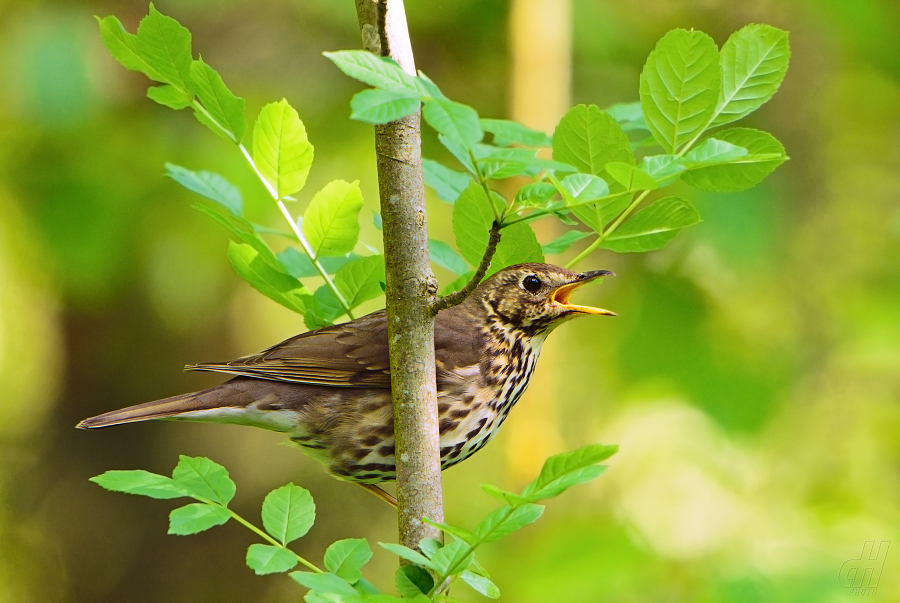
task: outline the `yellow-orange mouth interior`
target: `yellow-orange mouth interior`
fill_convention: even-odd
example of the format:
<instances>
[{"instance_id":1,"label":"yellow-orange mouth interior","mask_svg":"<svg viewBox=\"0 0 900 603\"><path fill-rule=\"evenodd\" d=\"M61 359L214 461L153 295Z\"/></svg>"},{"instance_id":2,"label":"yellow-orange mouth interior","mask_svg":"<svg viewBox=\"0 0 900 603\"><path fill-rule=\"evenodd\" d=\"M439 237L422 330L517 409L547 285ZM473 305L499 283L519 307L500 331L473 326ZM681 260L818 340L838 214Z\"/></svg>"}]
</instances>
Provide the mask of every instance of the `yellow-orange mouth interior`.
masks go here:
<instances>
[{"instance_id":1,"label":"yellow-orange mouth interior","mask_svg":"<svg viewBox=\"0 0 900 603\"><path fill-rule=\"evenodd\" d=\"M590 314L599 315L616 316L617 314L611 311L600 308L573 304L569 303L569 297L574 290L590 281L579 281L559 287L553 294L553 301L563 306L566 310Z\"/></svg>"}]
</instances>

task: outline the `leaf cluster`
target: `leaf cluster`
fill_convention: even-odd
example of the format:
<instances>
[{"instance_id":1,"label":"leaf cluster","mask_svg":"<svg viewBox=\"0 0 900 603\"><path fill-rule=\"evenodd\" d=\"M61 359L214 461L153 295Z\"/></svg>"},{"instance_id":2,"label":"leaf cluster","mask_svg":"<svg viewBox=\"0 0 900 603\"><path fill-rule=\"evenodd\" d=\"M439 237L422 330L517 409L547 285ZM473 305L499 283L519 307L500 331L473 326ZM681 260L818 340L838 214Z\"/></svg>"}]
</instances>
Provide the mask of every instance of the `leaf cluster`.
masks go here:
<instances>
[{"instance_id":1,"label":"leaf cluster","mask_svg":"<svg viewBox=\"0 0 900 603\"><path fill-rule=\"evenodd\" d=\"M702 220L688 199L667 195L650 200L648 196L680 180L698 189L720 192L740 191L755 185L788 158L782 146L771 134L747 128L715 129L748 115L772 97L786 74L789 56L787 33L769 26L753 24L734 33L719 51L712 39L700 31L672 30L660 40L644 65L640 81L640 101L603 110L594 105L576 105L562 118L551 137L513 121L481 118L472 107L448 99L424 73L414 78L393 62L359 50L325 53L344 73L375 88L358 93L351 102L351 118L373 123L387 123L422 108L423 119L437 132L438 139L459 164L463 171L426 159L423 164L426 182L441 199L454 204L453 226L458 250L469 266L477 267L485 251L490 225L499 221L503 233L491 271L515 262L542 261L543 254L559 254L581 240L592 240L570 266L598 247L622 253L650 251L666 245L682 230ZM526 223L551 215L576 228L541 247ZM511 200L491 189L491 182L515 177L528 179ZM458 288L472 275L472 271L459 274L460 278L447 289ZM553 160L544 159L541 149L550 148ZM464 265L453 260L454 271Z\"/></svg>"},{"instance_id":2,"label":"leaf cluster","mask_svg":"<svg viewBox=\"0 0 900 603\"><path fill-rule=\"evenodd\" d=\"M472 280L520 262L543 262L545 255L562 253L577 243L584 248L568 265L573 266L598 247L621 253L651 251L667 244L682 230L702 220L687 198L657 193L678 180L701 190L728 192L753 187L787 158L783 147L771 134L747 128L717 129L749 114L773 96L785 75L790 54L786 32L766 25L750 25L734 33L719 50L710 37L700 31L672 30L659 41L645 64L640 80L640 101L603 110L594 105L578 105L566 113L551 136L510 120L481 118L473 107L450 99L423 72L414 78L391 60L360 51L324 53L342 72L373 87L356 94L351 101L351 118L381 125L419 110L457 164L454 168L426 158L423 162L424 179L442 200L453 203L454 247L441 240L428 241L432 262L456 276L442 292L458 291ZM285 204L304 188L315 152L297 112L284 99L264 106L253 125L250 151L241 142L247 130L244 100L233 94L213 67L192 56L190 31L152 6L133 35L113 16L98 20L107 49L121 63L160 84L147 90L149 98L174 109L192 108L196 119L239 149L285 217L290 231L283 232L251 222L243 213L241 192L220 175L167 164L168 176L214 203L194 206L227 228L236 239L229 244L228 257L237 274L270 299L303 315L309 329L327 325L384 291L383 257L355 255L363 199L357 182L334 180L313 195L301 217L294 219ZM571 228L556 239L541 246L528 222L553 216ZM492 188L494 181L517 178L525 182L509 200ZM275 254L262 235L285 234L294 244ZM492 226L498 223L502 237L495 249L489 242ZM323 283L312 292L299 280L319 277Z\"/></svg>"},{"instance_id":3,"label":"leaf cluster","mask_svg":"<svg viewBox=\"0 0 900 603\"><path fill-rule=\"evenodd\" d=\"M314 159L314 148L307 138L305 127L297 112L283 99L263 106L253 125L250 149L241 144L248 128L244 100L233 94L213 67L192 56L190 32L177 21L160 13L151 3L148 15L140 22L136 34L128 33L114 15L98 20L103 39L112 56L127 68L141 72L160 85L149 87L148 97L175 110L191 107L197 120L222 138L235 144L285 217L289 228L286 233L253 223L244 215L242 193L222 175L203 170L196 171L172 164L166 164L167 175L186 188L214 203L193 206L229 230L236 239L229 244L228 257L236 272L253 287L276 302L303 315L309 329L327 325L343 314L353 317L352 309L382 293L385 281L382 256L361 257L352 253L359 239L359 213L364 203L358 182L332 181L311 197L302 216L293 219L285 204L304 188ZM275 254L263 235L287 236L294 244ZM325 282L313 292L298 279L318 276Z\"/></svg>"},{"instance_id":4,"label":"leaf cluster","mask_svg":"<svg viewBox=\"0 0 900 603\"><path fill-rule=\"evenodd\" d=\"M560 495L569 488L599 477L607 467L598 464L616 453L616 446L591 445L549 458L537 478L517 494L489 485L481 486L488 493L505 504L488 515L472 530L424 519L454 539L445 545L434 539L423 539L417 551L398 544L378 543L381 547L412 564L399 567L395 575L395 583L399 596L382 593L363 577L362 569L374 554L365 539L345 539L334 542L325 551L321 568L293 552L287 545L306 535L314 523L316 514L314 501L308 490L293 484L284 485L270 492L262 502L261 529L228 507L236 492L236 487L225 468L207 458L181 456L170 477L141 470L112 470L90 479L107 490L162 499L191 498L197 501L174 509L169 516L169 534L178 535L196 534L234 519L266 542L250 544L246 554L246 565L259 575L289 572L292 579L309 589L305 599L308 603L389 603L403 601L453 601L445 592L458 579L487 597L496 598L501 594L486 570L475 558L476 548L505 537L539 519L545 508L537 502ZM311 571L293 571L298 564Z\"/></svg>"}]
</instances>

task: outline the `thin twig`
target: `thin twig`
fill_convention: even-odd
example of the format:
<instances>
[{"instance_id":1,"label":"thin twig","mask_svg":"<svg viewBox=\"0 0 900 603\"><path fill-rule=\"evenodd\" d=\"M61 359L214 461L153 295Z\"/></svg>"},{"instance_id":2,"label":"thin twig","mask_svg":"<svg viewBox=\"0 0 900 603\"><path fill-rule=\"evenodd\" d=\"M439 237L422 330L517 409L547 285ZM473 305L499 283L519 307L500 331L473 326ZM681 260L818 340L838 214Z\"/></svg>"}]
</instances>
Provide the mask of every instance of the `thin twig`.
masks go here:
<instances>
[{"instance_id":1,"label":"thin twig","mask_svg":"<svg viewBox=\"0 0 900 603\"><path fill-rule=\"evenodd\" d=\"M494 255L501 236L500 230L501 226L499 222L494 221L491 228L489 241L486 249L479 266L475 273L468 283L460 290L437 299L431 306L431 310L434 315L441 311L457 305L465 300L475 289L481 281L490 266L491 261Z\"/></svg>"},{"instance_id":2,"label":"thin twig","mask_svg":"<svg viewBox=\"0 0 900 603\"><path fill-rule=\"evenodd\" d=\"M277 204L296 238L300 243L303 250L315 268L332 292L344 311L351 320L355 318L349 304L336 286L331 277L324 268L287 208L273 185L263 176L249 152L242 144L238 144L239 149L253 170Z\"/></svg>"}]
</instances>

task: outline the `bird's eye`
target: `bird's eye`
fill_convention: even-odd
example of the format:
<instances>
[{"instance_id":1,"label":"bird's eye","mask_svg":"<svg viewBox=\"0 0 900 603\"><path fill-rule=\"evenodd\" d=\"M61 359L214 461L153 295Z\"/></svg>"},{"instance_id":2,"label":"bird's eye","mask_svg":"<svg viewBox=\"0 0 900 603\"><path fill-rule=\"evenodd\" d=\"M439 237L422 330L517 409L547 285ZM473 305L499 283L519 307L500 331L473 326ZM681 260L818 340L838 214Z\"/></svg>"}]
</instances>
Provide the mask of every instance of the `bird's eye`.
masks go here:
<instances>
[{"instance_id":1,"label":"bird's eye","mask_svg":"<svg viewBox=\"0 0 900 603\"><path fill-rule=\"evenodd\" d=\"M522 282L522 286L528 291L533 293L539 290L542 285L541 280L537 276L533 275L529 275L524 278Z\"/></svg>"}]
</instances>

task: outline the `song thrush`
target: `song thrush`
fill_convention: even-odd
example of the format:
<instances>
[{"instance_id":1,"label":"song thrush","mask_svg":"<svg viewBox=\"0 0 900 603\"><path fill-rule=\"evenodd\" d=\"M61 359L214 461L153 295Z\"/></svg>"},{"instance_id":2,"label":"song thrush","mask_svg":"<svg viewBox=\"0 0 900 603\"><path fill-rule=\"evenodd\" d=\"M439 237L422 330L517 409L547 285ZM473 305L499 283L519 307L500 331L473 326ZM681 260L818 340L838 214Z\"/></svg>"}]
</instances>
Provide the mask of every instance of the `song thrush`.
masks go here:
<instances>
[{"instance_id":1,"label":"song thrush","mask_svg":"<svg viewBox=\"0 0 900 603\"><path fill-rule=\"evenodd\" d=\"M151 419L172 419L249 425L287 433L292 440L337 478L368 485L395 479L394 439L385 312L378 311L350 322L300 334L262 352L228 362L191 365L188 370L214 371L238 375L218 387L129 407L81 421L79 428L97 428ZM568 319L583 314L616 315L608 310L571 304L568 297L578 286L612 273L604 270L579 274L553 265L530 263L505 268L484 281L465 302L437 314L435 325L435 347L442 470L469 457L492 438L528 384L547 333Z\"/></svg>"}]
</instances>

